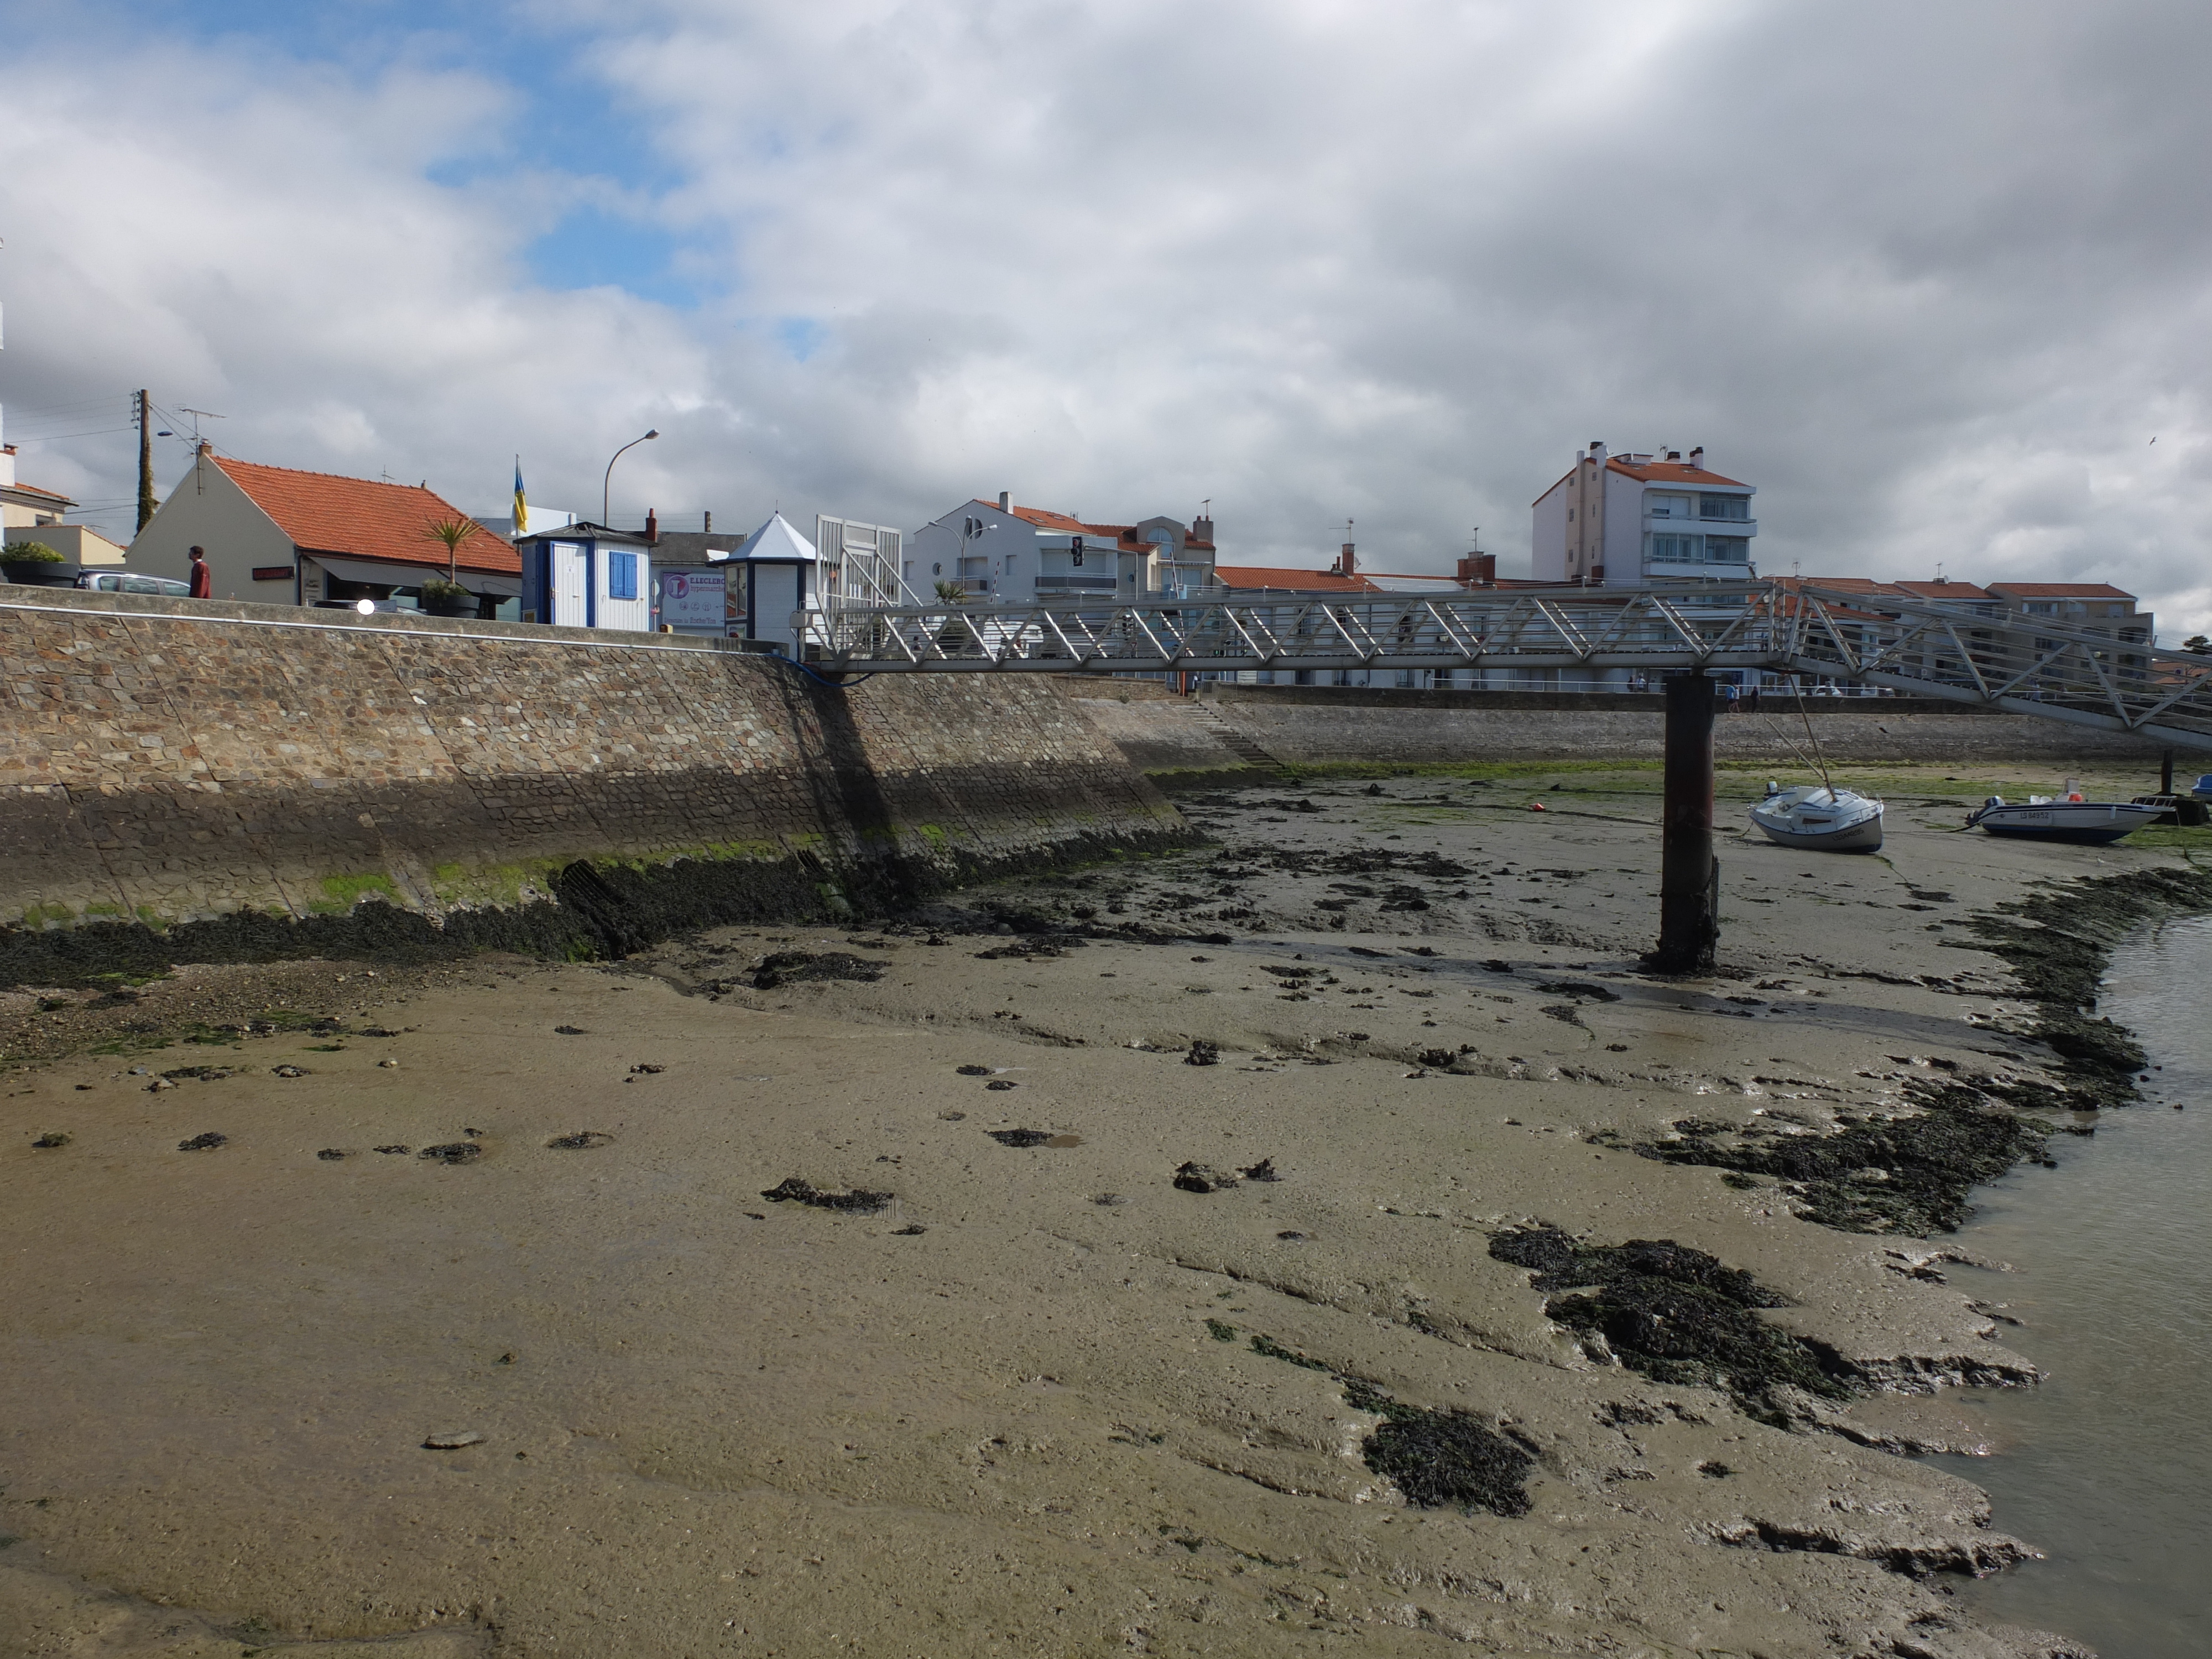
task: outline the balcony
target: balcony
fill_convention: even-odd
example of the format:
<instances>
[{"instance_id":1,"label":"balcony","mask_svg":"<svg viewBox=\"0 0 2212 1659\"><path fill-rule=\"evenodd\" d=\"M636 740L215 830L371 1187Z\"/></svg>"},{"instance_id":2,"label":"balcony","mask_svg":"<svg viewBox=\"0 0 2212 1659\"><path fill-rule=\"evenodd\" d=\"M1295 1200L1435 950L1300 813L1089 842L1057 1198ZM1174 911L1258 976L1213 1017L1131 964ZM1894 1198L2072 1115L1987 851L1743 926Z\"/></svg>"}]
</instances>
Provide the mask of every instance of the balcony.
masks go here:
<instances>
[{"instance_id":1,"label":"balcony","mask_svg":"<svg viewBox=\"0 0 2212 1659\"><path fill-rule=\"evenodd\" d=\"M1730 519L1689 517L1677 514L1645 514L1643 528L1648 532L1683 534L1711 533L1755 538L1759 528L1756 519Z\"/></svg>"}]
</instances>

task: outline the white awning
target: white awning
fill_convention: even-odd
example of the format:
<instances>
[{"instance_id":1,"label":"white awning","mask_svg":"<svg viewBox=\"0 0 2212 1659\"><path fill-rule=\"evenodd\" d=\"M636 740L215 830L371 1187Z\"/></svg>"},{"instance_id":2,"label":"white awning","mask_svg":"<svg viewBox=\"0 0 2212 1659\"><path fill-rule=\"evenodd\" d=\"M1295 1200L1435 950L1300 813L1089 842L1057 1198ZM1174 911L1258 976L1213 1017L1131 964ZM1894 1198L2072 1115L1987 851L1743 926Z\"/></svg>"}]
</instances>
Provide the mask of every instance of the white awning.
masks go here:
<instances>
[{"instance_id":1,"label":"white awning","mask_svg":"<svg viewBox=\"0 0 2212 1659\"><path fill-rule=\"evenodd\" d=\"M425 580L444 574L434 566L334 557L316 554L301 554L302 559L311 559L326 573L344 580L403 587L417 587ZM462 566L459 574L461 585L471 592L505 598L520 597L521 591L520 576L475 570Z\"/></svg>"}]
</instances>

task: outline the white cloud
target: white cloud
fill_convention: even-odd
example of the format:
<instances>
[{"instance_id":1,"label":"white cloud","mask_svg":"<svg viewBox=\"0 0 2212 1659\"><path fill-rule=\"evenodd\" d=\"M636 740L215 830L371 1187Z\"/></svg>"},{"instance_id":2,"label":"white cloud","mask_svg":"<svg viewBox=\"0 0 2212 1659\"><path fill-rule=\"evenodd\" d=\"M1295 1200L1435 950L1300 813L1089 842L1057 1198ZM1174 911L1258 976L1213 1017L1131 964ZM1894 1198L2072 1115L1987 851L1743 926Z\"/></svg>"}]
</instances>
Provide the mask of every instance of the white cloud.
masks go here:
<instances>
[{"instance_id":1,"label":"white cloud","mask_svg":"<svg viewBox=\"0 0 2212 1659\"><path fill-rule=\"evenodd\" d=\"M2199 550L2212 501L2212 439L2199 393L2207 364L2206 106L2188 78L2212 44L2212 14L2179 3L1983 0L1818 9L1692 0L1639 3L1023 3L1014 0L568 3L540 14L581 33L577 65L647 132L676 182L662 191L561 173L532 149L532 127L564 106L410 61L375 76L165 44L17 82L0 147L9 400L40 404L137 385L226 412L225 447L262 459L419 477L489 507L521 449L537 499L589 511L606 453L652 423L666 435L624 459L617 505L744 522L777 504L914 524L979 491L1109 517L1190 510L1209 495L1234 556L1321 563L1350 516L1373 563L1443 568L1476 521L1510 564L1527 542L1527 505L1589 437L1635 447L1705 443L1715 465L1757 483L1767 568L2120 580L2161 605L2166 638L2212 626ZM687 313L611 289L550 293L532 284L520 251L569 204L611 204L686 238L686 271L713 295ZM429 182L442 160L507 155L470 185Z\"/></svg>"}]
</instances>

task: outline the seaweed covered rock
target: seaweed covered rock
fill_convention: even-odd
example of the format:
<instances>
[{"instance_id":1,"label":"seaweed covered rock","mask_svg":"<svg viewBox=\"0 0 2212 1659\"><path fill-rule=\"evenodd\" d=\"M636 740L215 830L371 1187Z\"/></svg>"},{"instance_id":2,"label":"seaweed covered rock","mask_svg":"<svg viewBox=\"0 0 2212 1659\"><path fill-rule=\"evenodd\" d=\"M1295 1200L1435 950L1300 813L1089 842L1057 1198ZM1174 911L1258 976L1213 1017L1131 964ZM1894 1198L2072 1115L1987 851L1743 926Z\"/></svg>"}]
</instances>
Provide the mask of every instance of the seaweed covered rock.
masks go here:
<instances>
[{"instance_id":1,"label":"seaweed covered rock","mask_svg":"<svg viewBox=\"0 0 2212 1659\"><path fill-rule=\"evenodd\" d=\"M1785 1298L1705 1252L1667 1240L1636 1240L1613 1246L1588 1244L1549 1226L1510 1229L1492 1236L1489 1252L1493 1258L1529 1269L1534 1288L1552 1292L1545 1313L1626 1366L1659 1382L1711 1387L1730 1394L1748 1414L1772 1423L1792 1418L1777 1391L1786 1388L1833 1400L1853 1394L1847 1368L1826 1352L1762 1320L1756 1310L1788 1305Z\"/></svg>"},{"instance_id":2,"label":"seaweed covered rock","mask_svg":"<svg viewBox=\"0 0 2212 1659\"><path fill-rule=\"evenodd\" d=\"M2022 1160L2041 1158L2049 1128L1963 1083L1908 1084L1905 1096L1917 1113L1856 1121L1832 1133L1747 1138L1725 1125L1693 1119L1676 1123L1679 1139L1638 1145L1632 1149L1646 1158L1774 1177L1794 1185L1806 1218L1843 1231L1917 1236L1956 1231L1972 1212L1966 1199L1973 1186L2001 1177Z\"/></svg>"}]
</instances>

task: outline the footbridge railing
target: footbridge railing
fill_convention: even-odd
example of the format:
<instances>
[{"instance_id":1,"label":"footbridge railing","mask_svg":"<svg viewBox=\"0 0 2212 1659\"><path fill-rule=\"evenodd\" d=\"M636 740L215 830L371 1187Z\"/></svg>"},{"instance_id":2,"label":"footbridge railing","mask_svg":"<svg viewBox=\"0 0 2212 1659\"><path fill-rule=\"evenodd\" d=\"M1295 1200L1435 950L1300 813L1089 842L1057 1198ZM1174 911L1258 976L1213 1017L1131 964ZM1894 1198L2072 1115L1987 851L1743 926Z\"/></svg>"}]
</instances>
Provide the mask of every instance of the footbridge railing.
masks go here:
<instances>
[{"instance_id":1,"label":"footbridge railing","mask_svg":"<svg viewBox=\"0 0 2212 1659\"><path fill-rule=\"evenodd\" d=\"M1967 604L1898 600L1791 580L1626 589L1487 590L1450 595L1254 593L1124 604L936 605L805 613L806 655L816 668L834 672L1226 672L1242 671L1425 670L1450 684L1486 684L1493 672L1551 669L1664 672L1759 671L1879 687L2140 735L2179 746L2212 750L2212 657L2159 648L2111 633L2036 617L1978 614Z\"/></svg>"}]
</instances>

